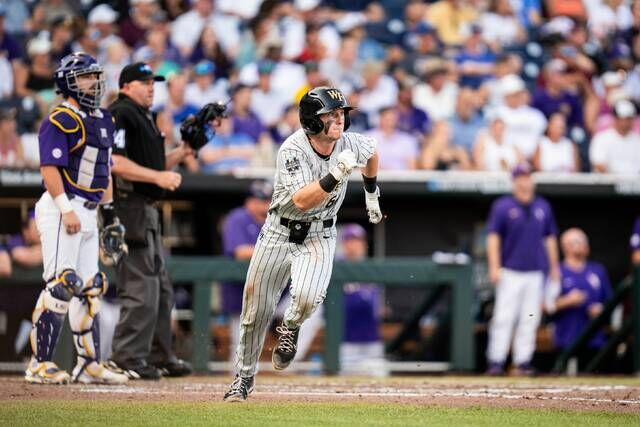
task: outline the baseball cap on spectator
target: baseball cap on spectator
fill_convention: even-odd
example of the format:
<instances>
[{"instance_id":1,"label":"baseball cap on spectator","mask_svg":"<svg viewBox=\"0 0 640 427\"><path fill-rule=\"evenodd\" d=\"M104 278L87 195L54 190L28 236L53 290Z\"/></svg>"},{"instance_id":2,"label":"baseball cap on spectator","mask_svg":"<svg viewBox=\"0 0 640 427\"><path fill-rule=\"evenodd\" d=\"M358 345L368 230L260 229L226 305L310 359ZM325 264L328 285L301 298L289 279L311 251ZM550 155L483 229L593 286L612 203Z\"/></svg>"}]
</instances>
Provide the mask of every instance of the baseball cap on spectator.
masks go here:
<instances>
[{"instance_id":1,"label":"baseball cap on spectator","mask_svg":"<svg viewBox=\"0 0 640 427\"><path fill-rule=\"evenodd\" d=\"M518 76L514 74L510 74L501 78L500 83L500 89L503 96L511 95L526 90L525 82Z\"/></svg>"},{"instance_id":2,"label":"baseball cap on spectator","mask_svg":"<svg viewBox=\"0 0 640 427\"><path fill-rule=\"evenodd\" d=\"M51 42L47 38L41 37L37 37L28 42L27 48L27 52L29 56L32 56L40 54L48 54L51 49Z\"/></svg>"},{"instance_id":3,"label":"baseball cap on spectator","mask_svg":"<svg viewBox=\"0 0 640 427\"><path fill-rule=\"evenodd\" d=\"M555 73L563 73L567 70L567 66L566 62L561 59L556 58L551 60L544 65L544 69L546 72Z\"/></svg>"},{"instance_id":4,"label":"baseball cap on spectator","mask_svg":"<svg viewBox=\"0 0 640 427\"><path fill-rule=\"evenodd\" d=\"M264 180L256 180L251 183L249 193L251 197L257 198L263 200L270 200L273 194L273 186L271 182Z\"/></svg>"},{"instance_id":5,"label":"baseball cap on spectator","mask_svg":"<svg viewBox=\"0 0 640 427\"><path fill-rule=\"evenodd\" d=\"M614 116L617 118L624 119L633 118L637 115L637 111L634 105L630 100L623 99L616 102L613 109Z\"/></svg>"},{"instance_id":6,"label":"baseball cap on spectator","mask_svg":"<svg viewBox=\"0 0 640 427\"><path fill-rule=\"evenodd\" d=\"M100 4L92 9L88 16L88 24L98 24L102 23L107 24L111 24L115 22L119 14L111 8L108 4Z\"/></svg>"},{"instance_id":7,"label":"baseball cap on spectator","mask_svg":"<svg viewBox=\"0 0 640 427\"><path fill-rule=\"evenodd\" d=\"M165 77L158 75L154 75L153 71L149 65L145 63L141 62L136 62L138 63L131 64L124 67L120 74L119 81L119 87L121 88L127 83L134 81L140 81L153 80L157 82L161 81L165 81Z\"/></svg>"},{"instance_id":8,"label":"baseball cap on spectator","mask_svg":"<svg viewBox=\"0 0 640 427\"><path fill-rule=\"evenodd\" d=\"M341 234L341 241L345 241L353 239L366 239L366 232L364 228L358 224L354 223L343 226Z\"/></svg>"},{"instance_id":9,"label":"baseball cap on spectator","mask_svg":"<svg viewBox=\"0 0 640 427\"><path fill-rule=\"evenodd\" d=\"M530 175L531 173L531 169L527 162L522 162L520 163L519 163L512 169L511 174L512 178L516 178L520 176L526 175Z\"/></svg>"},{"instance_id":10,"label":"baseball cap on spectator","mask_svg":"<svg viewBox=\"0 0 640 427\"><path fill-rule=\"evenodd\" d=\"M420 21L415 27L413 32L418 35L435 34L436 32L435 28L428 22L426 21Z\"/></svg>"},{"instance_id":11,"label":"baseball cap on spectator","mask_svg":"<svg viewBox=\"0 0 640 427\"><path fill-rule=\"evenodd\" d=\"M275 68L275 64L273 61L269 60L262 60L257 63L257 69L259 74L270 74L272 73L274 68Z\"/></svg>"},{"instance_id":12,"label":"baseball cap on spectator","mask_svg":"<svg viewBox=\"0 0 640 427\"><path fill-rule=\"evenodd\" d=\"M614 71L606 71L602 76L602 82L604 86L608 88L622 85L623 81L623 77L620 72Z\"/></svg>"},{"instance_id":13,"label":"baseball cap on spectator","mask_svg":"<svg viewBox=\"0 0 640 427\"><path fill-rule=\"evenodd\" d=\"M62 15L57 15L52 18L49 23L50 26L52 30L55 29L60 26L72 27L73 25L73 19L71 16L64 14L60 14Z\"/></svg>"},{"instance_id":14,"label":"baseball cap on spectator","mask_svg":"<svg viewBox=\"0 0 640 427\"><path fill-rule=\"evenodd\" d=\"M427 79L437 75L442 74L447 72L447 68L446 64L444 60L440 58L429 58L423 62L420 66L423 77Z\"/></svg>"},{"instance_id":15,"label":"baseball cap on spectator","mask_svg":"<svg viewBox=\"0 0 640 427\"><path fill-rule=\"evenodd\" d=\"M207 60L203 60L199 62L198 62L194 68L194 74L197 76L210 75L214 73L215 71L215 64L211 61Z\"/></svg>"}]
</instances>

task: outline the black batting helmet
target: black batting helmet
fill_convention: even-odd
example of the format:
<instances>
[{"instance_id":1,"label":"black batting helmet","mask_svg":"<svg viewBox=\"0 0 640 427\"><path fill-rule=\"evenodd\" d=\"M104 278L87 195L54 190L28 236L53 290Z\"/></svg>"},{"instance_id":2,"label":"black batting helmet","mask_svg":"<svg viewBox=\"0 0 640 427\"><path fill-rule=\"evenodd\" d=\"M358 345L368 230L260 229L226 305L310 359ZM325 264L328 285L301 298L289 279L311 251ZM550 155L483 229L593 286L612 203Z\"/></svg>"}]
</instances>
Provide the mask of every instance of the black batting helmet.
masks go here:
<instances>
[{"instance_id":1,"label":"black batting helmet","mask_svg":"<svg viewBox=\"0 0 640 427\"><path fill-rule=\"evenodd\" d=\"M344 109L345 115L344 132L348 129L350 125L349 111L353 109L348 103L345 96L339 89L322 86L314 88L305 94L300 101L299 110L299 115L301 126L307 134L314 135L320 133L324 128L324 124L318 116L338 109Z\"/></svg>"}]
</instances>

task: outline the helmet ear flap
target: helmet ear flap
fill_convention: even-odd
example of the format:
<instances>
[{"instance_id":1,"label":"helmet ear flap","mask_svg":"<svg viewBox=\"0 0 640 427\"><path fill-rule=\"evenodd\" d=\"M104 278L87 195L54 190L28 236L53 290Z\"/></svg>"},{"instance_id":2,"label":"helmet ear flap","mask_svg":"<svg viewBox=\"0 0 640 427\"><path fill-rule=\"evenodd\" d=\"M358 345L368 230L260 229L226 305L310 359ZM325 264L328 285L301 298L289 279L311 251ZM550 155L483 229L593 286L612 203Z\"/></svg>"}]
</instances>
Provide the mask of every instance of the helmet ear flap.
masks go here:
<instances>
[{"instance_id":1,"label":"helmet ear flap","mask_svg":"<svg viewBox=\"0 0 640 427\"><path fill-rule=\"evenodd\" d=\"M319 134L324 128L324 124L319 117L310 117L302 120L301 124L304 129L308 134L313 135Z\"/></svg>"},{"instance_id":2,"label":"helmet ear flap","mask_svg":"<svg viewBox=\"0 0 640 427\"><path fill-rule=\"evenodd\" d=\"M344 111L344 126L343 131L347 131L347 130L350 126L351 122L350 115L350 110L346 109Z\"/></svg>"}]
</instances>

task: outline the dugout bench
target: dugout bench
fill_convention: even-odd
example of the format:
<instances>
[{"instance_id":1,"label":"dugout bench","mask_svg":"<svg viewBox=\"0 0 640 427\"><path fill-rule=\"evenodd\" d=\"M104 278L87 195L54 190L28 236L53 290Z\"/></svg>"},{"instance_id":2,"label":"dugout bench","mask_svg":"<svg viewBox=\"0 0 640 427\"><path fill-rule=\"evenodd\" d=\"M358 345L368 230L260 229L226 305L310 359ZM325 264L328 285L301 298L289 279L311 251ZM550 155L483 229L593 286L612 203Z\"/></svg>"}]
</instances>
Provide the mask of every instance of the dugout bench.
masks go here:
<instances>
[{"instance_id":1,"label":"dugout bench","mask_svg":"<svg viewBox=\"0 0 640 427\"><path fill-rule=\"evenodd\" d=\"M437 264L428 258L408 257L378 258L355 263L342 261L335 262L331 281L324 304L326 322L325 326L324 371L329 374L336 374L340 372L339 349L342 340L344 316L342 284L350 282L378 283L388 287L440 287L444 285L451 288L451 337L450 341L451 369L459 371L472 371L474 367L474 340L472 307L473 299L472 268L470 264ZM192 361L195 371L207 372L211 339L210 332L210 307L212 282L227 281L244 282L248 263L234 261L224 257L188 256L175 256L167 259L167 268L173 283L193 283L193 346ZM11 286L30 283L41 283L41 272L37 269L15 269L12 278L0 280L0 287L6 282ZM56 359L62 368L72 366L73 351L69 331L61 335L61 342L56 351ZM110 279L114 279L113 271L106 270Z\"/></svg>"}]
</instances>

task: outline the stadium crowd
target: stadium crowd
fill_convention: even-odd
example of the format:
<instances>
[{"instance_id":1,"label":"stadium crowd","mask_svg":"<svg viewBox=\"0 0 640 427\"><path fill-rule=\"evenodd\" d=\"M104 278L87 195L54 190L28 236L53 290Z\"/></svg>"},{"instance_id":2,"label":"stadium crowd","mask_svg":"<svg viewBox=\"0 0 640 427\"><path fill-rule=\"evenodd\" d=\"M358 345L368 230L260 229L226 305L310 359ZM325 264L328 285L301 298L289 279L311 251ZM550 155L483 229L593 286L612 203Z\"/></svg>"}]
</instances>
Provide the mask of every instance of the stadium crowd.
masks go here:
<instances>
[{"instance_id":1,"label":"stadium crowd","mask_svg":"<svg viewBox=\"0 0 640 427\"><path fill-rule=\"evenodd\" d=\"M526 159L536 170L558 172L640 173L640 122L636 105L640 98L640 68L635 65L640 55L640 0L527 1L493 0L357 0L249 0L245 1L217 0L2 0L0 10L0 167L36 167L38 163L37 130L40 121L57 101L52 74L61 57L73 51L85 51L105 66L107 94L102 103L109 105L117 95L119 72L131 61L145 61L168 81L157 84L153 109L160 112L160 122L170 144L179 142L179 123L211 100L230 101L230 118L196 158L188 158L184 165L190 171L228 173L239 167L272 167L278 145L298 127L297 101L311 87L329 83L340 88L358 110L352 113L352 130L374 135L378 140L382 169L507 170Z\"/></svg>"}]
</instances>

